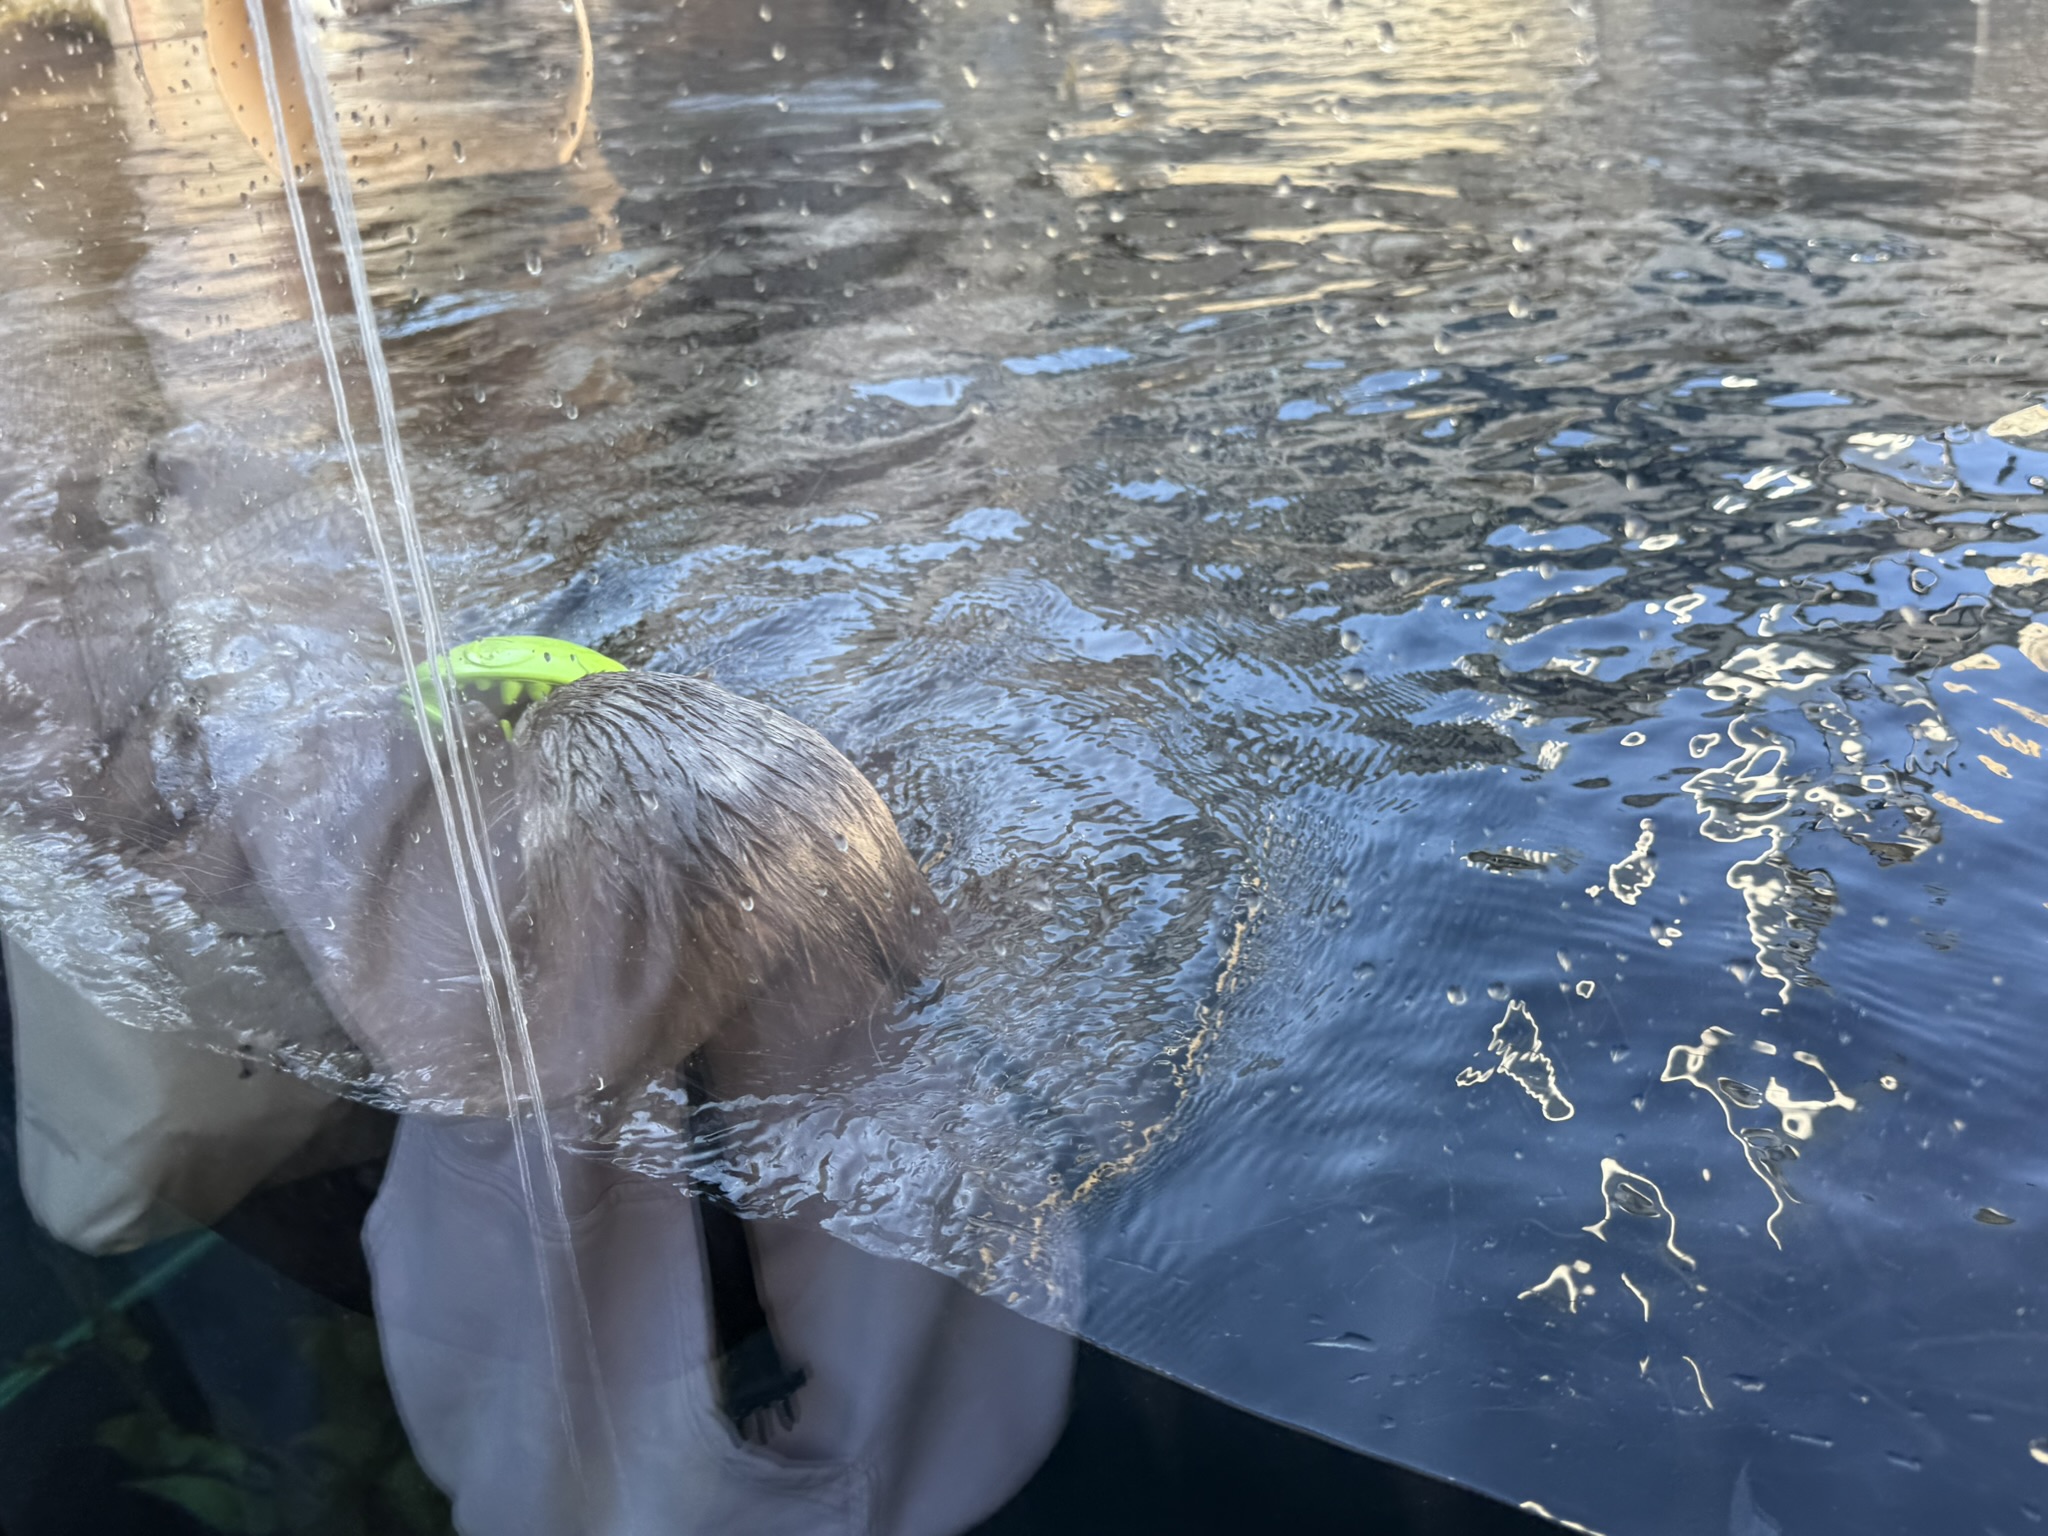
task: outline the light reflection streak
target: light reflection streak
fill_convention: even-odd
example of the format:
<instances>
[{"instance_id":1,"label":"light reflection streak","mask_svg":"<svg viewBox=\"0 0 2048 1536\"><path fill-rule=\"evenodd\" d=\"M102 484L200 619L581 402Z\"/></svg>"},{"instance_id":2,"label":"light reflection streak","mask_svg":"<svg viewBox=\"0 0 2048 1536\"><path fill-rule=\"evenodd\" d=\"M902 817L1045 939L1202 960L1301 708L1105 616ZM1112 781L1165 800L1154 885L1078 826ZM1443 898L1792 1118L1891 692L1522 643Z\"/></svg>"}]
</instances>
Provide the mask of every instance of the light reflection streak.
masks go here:
<instances>
[{"instance_id":1,"label":"light reflection streak","mask_svg":"<svg viewBox=\"0 0 2048 1536\"><path fill-rule=\"evenodd\" d=\"M1625 1167L1610 1156L1601 1161L1601 1190L1604 1212L1600 1219L1582 1229L1603 1241L1607 1240L1606 1228L1619 1208L1625 1214L1646 1217L1662 1217L1668 1224L1665 1250L1688 1269L1697 1268L1697 1261L1676 1245L1676 1217L1654 1181ZM1647 1320L1648 1303L1637 1290L1638 1299L1643 1300Z\"/></svg>"}]
</instances>

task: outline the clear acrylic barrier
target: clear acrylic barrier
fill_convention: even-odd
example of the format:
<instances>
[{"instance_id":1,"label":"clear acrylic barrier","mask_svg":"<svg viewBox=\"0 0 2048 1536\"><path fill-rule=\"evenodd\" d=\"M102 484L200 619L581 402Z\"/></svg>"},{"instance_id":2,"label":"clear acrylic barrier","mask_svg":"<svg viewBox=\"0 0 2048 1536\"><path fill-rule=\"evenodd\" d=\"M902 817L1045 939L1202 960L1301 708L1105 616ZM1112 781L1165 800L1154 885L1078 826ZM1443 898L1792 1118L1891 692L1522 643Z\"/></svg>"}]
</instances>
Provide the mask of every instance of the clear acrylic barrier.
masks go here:
<instances>
[{"instance_id":1,"label":"clear acrylic barrier","mask_svg":"<svg viewBox=\"0 0 2048 1536\"><path fill-rule=\"evenodd\" d=\"M2048 481L2035 80L2048 44L2039 0L1778 12L1680 3L1578 7L736 5L626 9L462 0L382 9L133 8L7 109L5 333L21 379L5 413L0 632L6 785L0 876L8 940L118 1026L180 1035L281 1085L260 1107L223 1097L224 1135L292 1119L317 1151L359 1101L484 1136L518 1196L542 1237L631 1174L916 1264L1259 1413L1603 1532L2021 1529L2042 1510L2048 1439L2037 1332L2039 881L2026 850L2048 731L2040 514ZM870 1007L833 995L685 1080L760 970L735 958L807 921L797 875L844 853L896 897L920 876L761 811L783 760L716 800L790 856L713 888L717 924L641 909L609 882L640 843L553 845L561 880L535 883L541 704L514 741L474 709L430 752L406 692L414 661L485 634L549 635L774 706L820 732L875 785L929 891L903 1001L851 1033L819 1023ZM572 1243L535 1266L536 1381L600 1406L616 1301ZM588 1406L568 1437L598 1459L633 1435ZM616 824L666 826L658 782ZM295 183L257 148L281 121Z\"/></svg>"}]
</instances>

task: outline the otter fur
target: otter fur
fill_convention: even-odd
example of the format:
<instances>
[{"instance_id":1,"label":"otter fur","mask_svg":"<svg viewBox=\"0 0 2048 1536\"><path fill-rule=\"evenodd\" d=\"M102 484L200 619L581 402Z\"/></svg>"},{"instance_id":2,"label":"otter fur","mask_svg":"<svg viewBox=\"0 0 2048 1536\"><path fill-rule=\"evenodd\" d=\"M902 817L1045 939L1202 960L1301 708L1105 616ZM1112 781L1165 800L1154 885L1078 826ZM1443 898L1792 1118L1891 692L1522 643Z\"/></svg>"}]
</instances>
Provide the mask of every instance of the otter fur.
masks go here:
<instances>
[{"instance_id":1,"label":"otter fur","mask_svg":"<svg viewBox=\"0 0 2048 1536\"><path fill-rule=\"evenodd\" d=\"M489 830L489 848L545 1104L596 1109L695 1061L716 1093L799 1091L874 1062L887 1036L880 1020L926 964L943 929L937 905L881 799L852 763L814 730L704 680L645 671L586 676L526 708L509 743L481 705L462 717ZM223 790L221 813L239 851L237 889L260 891L299 951L322 996L392 1104L466 1115L504 1113L506 1084L419 727L383 693L336 697L290 743Z\"/></svg>"},{"instance_id":2,"label":"otter fur","mask_svg":"<svg viewBox=\"0 0 2048 1536\"><path fill-rule=\"evenodd\" d=\"M521 854L521 905L539 1011L578 1028L625 1031L647 1043L646 1070L699 1054L719 1092L785 1090L824 1065L820 1041L869 1026L915 982L941 931L937 904L879 795L851 762L818 733L781 713L700 679L650 672L614 672L581 678L525 712L513 736L511 780Z\"/></svg>"}]
</instances>

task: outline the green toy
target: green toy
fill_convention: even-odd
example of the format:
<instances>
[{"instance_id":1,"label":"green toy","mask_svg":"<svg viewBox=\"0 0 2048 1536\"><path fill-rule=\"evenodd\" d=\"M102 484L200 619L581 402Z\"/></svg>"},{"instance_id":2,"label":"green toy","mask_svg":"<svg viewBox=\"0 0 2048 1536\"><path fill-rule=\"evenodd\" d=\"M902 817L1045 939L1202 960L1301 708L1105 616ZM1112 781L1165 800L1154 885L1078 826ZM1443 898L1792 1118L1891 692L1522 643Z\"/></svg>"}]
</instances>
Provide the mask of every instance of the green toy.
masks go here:
<instances>
[{"instance_id":1,"label":"green toy","mask_svg":"<svg viewBox=\"0 0 2048 1536\"><path fill-rule=\"evenodd\" d=\"M443 660L457 689L482 701L498 715L501 728L510 740L515 716L523 705L545 699L558 687L590 674L628 670L620 663L589 648L569 642L542 636L493 636L454 647ZM419 664L418 679L423 694L427 729L431 735L440 732L441 717L434 691L434 660Z\"/></svg>"}]
</instances>

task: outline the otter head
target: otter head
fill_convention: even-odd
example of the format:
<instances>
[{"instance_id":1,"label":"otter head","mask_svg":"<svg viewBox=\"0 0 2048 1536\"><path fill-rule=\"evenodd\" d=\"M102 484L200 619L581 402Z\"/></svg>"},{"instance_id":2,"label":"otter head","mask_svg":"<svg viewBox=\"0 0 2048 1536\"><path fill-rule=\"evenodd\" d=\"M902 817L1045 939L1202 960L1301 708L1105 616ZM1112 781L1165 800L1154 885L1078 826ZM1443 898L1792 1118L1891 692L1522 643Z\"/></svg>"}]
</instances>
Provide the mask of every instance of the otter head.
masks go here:
<instances>
[{"instance_id":1,"label":"otter head","mask_svg":"<svg viewBox=\"0 0 2048 1536\"><path fill-rule=\"evenodd\" d=\"M534 1003L555 1046L543 1074L596 1087L600 1078L643 1080L695 1054L720 1094L798 1088L837 1062L873 1053L871 1027L916 979L942 930L937 905L879 796L854 765L820 735L772 709L700 680L656 673L596 674L560 688L520 718L511 757L522 869L522 922L533 959Z\"/></svg>"}]
</instances>

